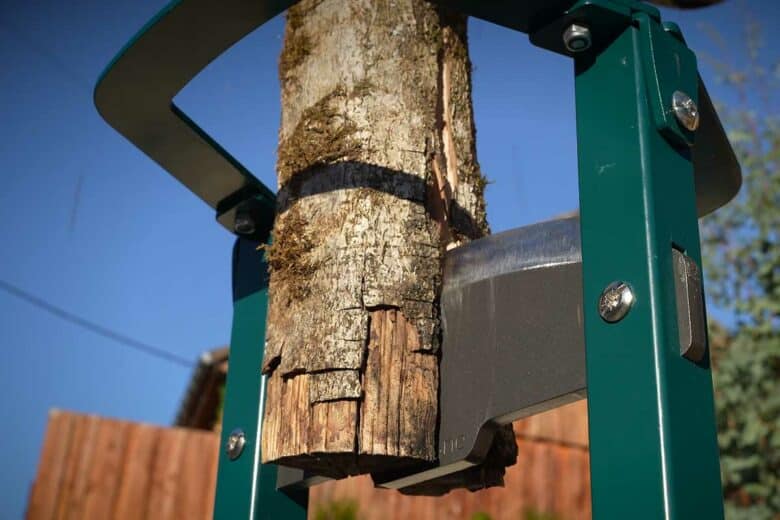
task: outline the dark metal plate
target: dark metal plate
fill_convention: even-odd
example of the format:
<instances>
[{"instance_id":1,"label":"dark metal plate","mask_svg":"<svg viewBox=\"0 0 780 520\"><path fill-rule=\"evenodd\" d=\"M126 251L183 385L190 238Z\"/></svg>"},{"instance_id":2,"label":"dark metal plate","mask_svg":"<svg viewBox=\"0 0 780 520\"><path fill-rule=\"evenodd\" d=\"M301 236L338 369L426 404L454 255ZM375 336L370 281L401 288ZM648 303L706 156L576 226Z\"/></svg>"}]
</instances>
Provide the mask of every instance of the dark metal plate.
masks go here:
<instances>
[{"instance_id":1,"label":"dark metal plate","mask_svg":"<svg viewBox=\"0 0 780 520\"><path fill-rule=\"evenodd\" d=\"M704 308L704 296L703 292L701 270L693 259L676 249L672 249L675 293L675 302L677 309L677 319L680 348L680 354L690 360L697 363L703 361L706 353L707 341L706 315Z\"/></svg>"},{"instance_id":2,"label":"dark metal plate","mask_svg":"<svg viewBox=\"0 0 780 520\"><path fill-rule=\"evenodd\" d=\"M697 210L699 217L709 214L727 203L737 195L742 183L742 178L740 166L702 79L699 76L699 100L700 126L696 133L694 145L692 149Z\"/></svg>"}]
</instances>

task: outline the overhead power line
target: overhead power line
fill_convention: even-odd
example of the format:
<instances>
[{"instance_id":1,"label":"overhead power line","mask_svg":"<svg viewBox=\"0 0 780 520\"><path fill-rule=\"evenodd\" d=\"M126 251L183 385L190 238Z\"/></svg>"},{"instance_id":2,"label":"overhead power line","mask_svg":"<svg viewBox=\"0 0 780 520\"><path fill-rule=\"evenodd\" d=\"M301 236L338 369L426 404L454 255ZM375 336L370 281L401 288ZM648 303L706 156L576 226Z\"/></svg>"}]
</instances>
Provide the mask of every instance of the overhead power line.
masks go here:
<instances>
[{"instance_id":1,"label":"overhead power line","mask_svg":"<svg viewBox=\"0 0 780 520\"><path fill-rule=\"evenodd\" d=\"M138 352L189 368L193 366L193 362L166 350L137 340L81 317L48 302L12 284L0 279L0 288L8 293L66 321L109 339Z\"/></svg>"}]
</instances>

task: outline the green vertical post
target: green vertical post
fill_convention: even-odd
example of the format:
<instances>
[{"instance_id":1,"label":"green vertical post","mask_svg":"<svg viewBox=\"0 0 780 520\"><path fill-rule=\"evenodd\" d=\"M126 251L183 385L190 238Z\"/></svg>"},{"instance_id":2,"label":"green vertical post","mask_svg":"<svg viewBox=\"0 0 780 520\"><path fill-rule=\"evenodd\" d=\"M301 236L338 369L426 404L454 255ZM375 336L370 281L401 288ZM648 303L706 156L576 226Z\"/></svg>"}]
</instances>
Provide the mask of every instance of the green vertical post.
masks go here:
<instances>
[{"instance_id":1,"label":"green vertical post","mask_svg":"<svg viewBox=\"0 0 780 520\"><path fill-rule=\"evenodd\" d=\"M699 84L694 58L681 39L663 30L659 21L635 12L633 21L612 43L575 59L579 179L581 212L586 350L593 514L597 520L722 518L723 514L709 352L702 363L693 363L680 355L677 324L672 257L674 246L701 265L691 150L680 141L681 128L664 128L658 123L674 119L667 93L678 89L696 99ZM608 324L597 311L601 291L613 281L627 281L635 294L635 303L623 320Z\"/></svg>"},{"instance_id":2,"label":"green vertical post","mask_svg":"<svg viewBox=\"0 0 780 520\"><path fill-rule=\"evenodd\" d=\"M262 412L264 401L264 379L260 372L262 362L267 308L267 268L257 242L239 237L234 248L232 265L234 312L226 390L224 401L221 445L226 447L230 433L237 428L244 432L246 444L239 457L232 461L224 449L220 454L214 515L217 520L269 520L273 519L304 520L307 514L308 494L304 491L294 498L276 490L277 466L261 464L260 443Z\"/></svg>"}]
</instances>

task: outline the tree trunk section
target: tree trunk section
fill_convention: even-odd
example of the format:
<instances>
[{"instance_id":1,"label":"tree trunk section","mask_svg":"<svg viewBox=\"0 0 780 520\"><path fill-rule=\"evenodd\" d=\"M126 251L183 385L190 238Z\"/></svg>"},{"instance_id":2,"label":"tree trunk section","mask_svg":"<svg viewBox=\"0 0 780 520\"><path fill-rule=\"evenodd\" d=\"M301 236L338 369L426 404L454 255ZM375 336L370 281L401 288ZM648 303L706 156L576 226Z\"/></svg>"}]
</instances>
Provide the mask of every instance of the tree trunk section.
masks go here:
<instances>
[{"instance_id":1,"label":"tree trunk section","mask_svg":"<svg viewBox=\"0 0 780 520\"><path fill-rule=\"evenodd\" d=\"M270 270L270 301L263 371L268 377L262 441L263 462L274 462L337 478L360 473L393 471L435 460L438 416L439 312L442 261L445 250L488 233L483 194L485 184L476 159L465 19L420 0L304 0L289 10L280 65L282 112L277 165L279 192L273 244L266 249ZM514 440L500 435L492 469L473 470L443 484L415 491L438 494L458 485L474 488L500 483L504 466L515 462Z\"/></svg>"}]
</instances>

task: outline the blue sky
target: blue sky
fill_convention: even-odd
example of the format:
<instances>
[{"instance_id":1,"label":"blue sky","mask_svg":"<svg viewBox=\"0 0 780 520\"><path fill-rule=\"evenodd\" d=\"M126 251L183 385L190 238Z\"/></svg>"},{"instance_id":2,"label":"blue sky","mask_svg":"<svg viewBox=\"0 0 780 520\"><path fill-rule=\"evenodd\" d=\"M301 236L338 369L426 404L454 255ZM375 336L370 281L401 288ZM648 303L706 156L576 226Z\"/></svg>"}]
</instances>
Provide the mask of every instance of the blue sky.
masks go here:
<instances>
[{"instance_id":1,"label":"blue sky","mask_svg":"<svg viewBox=\"0 0 780 520\"><path fill-rule=\"evenodd\" d=\"M102 69L129 38L166 3L160 0L54 2L5 0L0 5L0 282L10 283L72 313L193 362L201 352L228 343L231 318L230 272L231 236L214 221L213 212L102 121L92 105L92 87ZM171 423L192 369L148 356L44 312L6 292L0 291L0 440L0 520L21 516L35 470L49 410L58 408L160 424ZM472 20L470 30L479 157L484 172L493 182L487 190L489 219L495 232L541 220L577 207L573 82L571 61L530 46L525 36ZM177 104L269 186L274 186L274 167L279 108L276 64L284 22L278 18L251 35L210 66L177 97ZM744 7L762 21L780 20L780 2L727 0L723 5L691 13L665 11L665 18L680 22L690 46L728 60L737 58L717 49L698 21L718 27L729 45L740 46ZM713 71L705 61L700 69L715 98L731 99L715 82Z\"/></svg>"}]
</instances>

